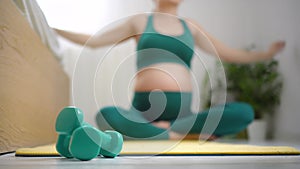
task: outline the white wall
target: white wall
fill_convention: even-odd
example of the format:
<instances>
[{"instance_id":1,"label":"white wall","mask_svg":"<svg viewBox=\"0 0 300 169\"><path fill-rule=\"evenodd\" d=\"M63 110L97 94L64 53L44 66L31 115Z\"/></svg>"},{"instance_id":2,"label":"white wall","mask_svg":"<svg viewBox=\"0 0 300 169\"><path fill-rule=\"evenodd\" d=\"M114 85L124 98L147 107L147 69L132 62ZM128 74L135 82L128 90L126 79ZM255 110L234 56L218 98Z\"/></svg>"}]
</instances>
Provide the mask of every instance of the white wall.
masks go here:
<instances>
[{"instance_id":1,"label":"white wall","mask_svg":"<svg viewBox=\"0 0 300 169\"><path fill-rule=\"evenodd\" d=\"M275 57L280 61L280 70L283 75L285 82L282 97L282 103L279 108L275 118L276 124L274 128L276 138L280 140L289 139L295 140L300 139L300 122L300 110L297 109L300 102L300 39L300 22L298 18L300 15L299 9L300 5L300 0L216 0L212 1L208 0L185 0L180 9L180 15L191 18L199 22L205 29L216 37L230 46L237 48L245 48L252 44L256 45L258 49L266 50L269 44L275 40L286 40L287 44L286 48L281 54ZM115 1L102 0L103 5L100 9L108 11L102 11L102 15L111 13L105 17L99 18L100 27L125 16L151 10L152 6L151 0L144 1L138 0L114 0ZM112 104L112 97L107 88L110 84L106 81L111 75L115 66L122 61L122 54L131 55L134 50L134 45L132 41L117 49L112 53L114 59L108 60L104 67L106 76L104 80L100 78L96 79L96 97L101 106ZM88 121L93 122L95 113L98 108L94 100L89 98L94 92L86 88L94 84L86 84L82 83L76 90L77 99L76 104L80 105L88 114ZM93 54L99 56L104 50L91 51L87 50L87 57L80 62L83 68L79 75L79 81L88 81L93 78L91 74L95 71L95 64L100 59L96 57L91 57ZM134 74L134 68L131 67L124 75L117 80L118 85L115 89L118 91L128 91L127 86L123 87L124 80ZM75 57L68 57L65 61L67 70L70 74L74 69ZM199 82L203 76L203 70L198 63L194 63L194 69L198 77ZM127 97L125 92L125 95L118 95L119 103L124 106L128 106L130 98ZM76 56L81 49L77 48L77 53L73 50L65 53L72 53ZM129 65L134 65L134 58L130 58ZM113 62L113 66L108 64ZM126 50L128 46L130 50Z\"/></svg>"}]
</instances>

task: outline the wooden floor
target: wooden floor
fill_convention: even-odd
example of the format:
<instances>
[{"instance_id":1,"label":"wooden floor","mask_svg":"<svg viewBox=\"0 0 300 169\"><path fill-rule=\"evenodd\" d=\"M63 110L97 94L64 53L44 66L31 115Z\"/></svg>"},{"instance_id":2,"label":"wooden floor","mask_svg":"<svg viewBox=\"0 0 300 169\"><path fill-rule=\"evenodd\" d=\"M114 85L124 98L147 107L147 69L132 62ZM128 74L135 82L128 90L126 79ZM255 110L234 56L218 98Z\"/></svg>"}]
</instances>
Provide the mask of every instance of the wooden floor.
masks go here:
<instances>
[{"instance_id":1,"label":"wooden floor","mask_svg":"<svg viewBox=\"0 0 300 169\"><path fill-rule=\"evenodd\" d=\"M182 156L159 156L149 157L143 156L137 157L118 157L114 159L97 158L90 161L84 162L79 161L72 159L67 159L55 157L50 158L42 157L38 158L20 157L16 157L12 154L8 154L0 157L0 169L41 169L45 168L50 169L55 169L59 168L64 169L84 169L86 168L91 169L95 168L118 169L136 168L140 169L155 168L159 169L162 168L170 168L174 169L181 168L194 168L217 169L233 169L237 168L250 169L257 168L261 169L268 168L277 169L275 168L294 169L299 169L300 163L300 156L216 156Z\"/></svg>"},{"instance_id":2,"label":"wooden floor","mask_svg":"<svg viewBox=\"0 0 300 169\"><path fill-rule=\"evenodd\" d=\"M159 169L164 168L170 168L174 169L181 168L185 169L190 168L219 169L234 169L238 168L247 169L251 169L255 168L264 169L270 168L275 169L279 168L290 169L299 169L300 163L300 156L123 156L112 159L102 158L96 158L90 161L83 162L72 159L68 159L57 157L40 157L36 158L30 157L15 157L13 153L0 156L0 169L41 169L45 168L50 169L55 169L59 168L66 169L78 169L76 168L85 169L102 168L109 169L111 168L116 169L123 168L121 169L134 168L142 169L153 168ZM292 146L300 150L300 143L295 144L271 143L263 143L263 145L281 145Z\"/></svg>"}]
</instances>

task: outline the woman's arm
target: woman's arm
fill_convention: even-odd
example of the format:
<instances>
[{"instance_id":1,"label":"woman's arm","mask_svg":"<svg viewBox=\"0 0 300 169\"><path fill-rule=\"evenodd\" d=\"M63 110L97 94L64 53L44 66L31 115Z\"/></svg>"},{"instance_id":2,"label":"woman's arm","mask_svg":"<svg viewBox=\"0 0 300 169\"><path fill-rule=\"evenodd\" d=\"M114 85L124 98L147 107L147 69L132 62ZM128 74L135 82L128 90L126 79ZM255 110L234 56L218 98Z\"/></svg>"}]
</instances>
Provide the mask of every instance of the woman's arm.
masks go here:
<instances>
[{"instance_id":1,"label":"woman's arm","mask_svg":"<svg viewBox=\"0 0 300 169\"><path fill-rule=\"evenodd\" d=\"M132 19L128 19L128 20L121 24L100 34L96 34L93 36L85 34L77 33L63 30L55 29L54 29L58 34L67 39L71 41L80 45L85 45L94 48L100 47L117 43L119 43L128 39L134 36L135 32L133 28L134 28Z\"/></svg>"},{"instance_id":2,"label":"woman's arm","mask_svg":"<svg viewBox=\"0 0 300 169\"><path fill-rule=\"evenodd\" d=\"M208 33L199 25L196 22L192 21L193 27L197 26L195 27L198 29L194 32L196 45L205 51L211 54L215 55L217 53L219 55L220 59L227 62L236 63L248 63L266 60L271 58L273 57L284 48L285 44L285 42L281 41L275 42L271 45L268 51L256 51L258 52L242 50L230 48ZM213 45L216 51L215 52L212 46Z\"/></svg>"},{"instance_id":3,"label":"woman's arm","mask_svg":"<svg viewBox=\"0 0 300 169\"><path fill-rule=\"evenodd\" d=\"M89 40L91 36L86 34L78 33L73 32L59 29L55 28L52 29L55 30L56 33L65 38L73 42L78 44L83 45L88 41L88 38Z\"/></svg>"}]
</instances>

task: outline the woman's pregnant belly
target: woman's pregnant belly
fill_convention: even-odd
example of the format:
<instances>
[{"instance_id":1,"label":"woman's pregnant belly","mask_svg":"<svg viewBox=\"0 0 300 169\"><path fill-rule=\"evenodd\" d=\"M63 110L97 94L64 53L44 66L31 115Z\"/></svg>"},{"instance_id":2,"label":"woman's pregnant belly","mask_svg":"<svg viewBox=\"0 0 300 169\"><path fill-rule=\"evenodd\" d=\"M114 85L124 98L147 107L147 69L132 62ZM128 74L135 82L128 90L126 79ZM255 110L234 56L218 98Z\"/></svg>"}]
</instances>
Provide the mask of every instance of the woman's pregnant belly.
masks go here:
<instances>
[{"instance_id":1,"label":"woman's pregnant belly","mask_svg":"<svg viewBox=\"0 0 300 169\"><path fill-rule=\"evenodd\" d=\"M144 68L137 73L135 87L135 91L141 92L146 91L159 90L166 91L187 92L191 92L192 90L191 78L189 69L188 69L182 65L174 63L161 63L159 64L151 65L151 66Z\"/></svg>"}]
</instances>

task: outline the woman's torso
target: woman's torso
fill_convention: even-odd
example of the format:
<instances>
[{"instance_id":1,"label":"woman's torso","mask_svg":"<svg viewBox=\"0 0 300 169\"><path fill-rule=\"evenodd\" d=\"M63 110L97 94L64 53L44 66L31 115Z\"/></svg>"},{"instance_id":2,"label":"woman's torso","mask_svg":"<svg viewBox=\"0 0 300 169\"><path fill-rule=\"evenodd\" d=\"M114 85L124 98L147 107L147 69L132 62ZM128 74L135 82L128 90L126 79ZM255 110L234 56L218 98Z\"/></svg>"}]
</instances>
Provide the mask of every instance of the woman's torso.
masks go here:
<instances>
[{"instance_id":1,"label":"woman's torso","mask_svg":"<svg viewBox=\"0 0 300 169\"><path fill-rule=\"evenodd\" d=\"M186 65L170 62L160 62L143 67L142 69L138 70L135 80L136 81L134 90L139 92L144 91L160 90L164 91L185 92L191 92L192 90L191 77L189 67L185 66ZM189 31L178 18L172 17L169 15L154 14L152 18L152 26L158 34L164 35L168 35L171 37L176 37L188 33L185 31ZM142 34L145 30L149 17L146 15L137 18L138 20L136 23L135 28L137 33L136 40L138 44L140 39L141 41Z\"/></svg>"}]
</instances>

